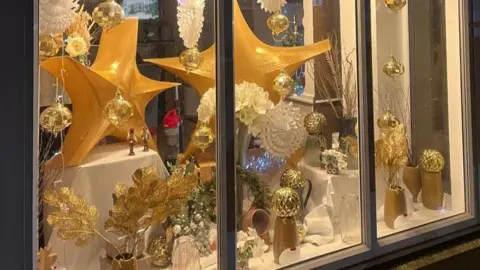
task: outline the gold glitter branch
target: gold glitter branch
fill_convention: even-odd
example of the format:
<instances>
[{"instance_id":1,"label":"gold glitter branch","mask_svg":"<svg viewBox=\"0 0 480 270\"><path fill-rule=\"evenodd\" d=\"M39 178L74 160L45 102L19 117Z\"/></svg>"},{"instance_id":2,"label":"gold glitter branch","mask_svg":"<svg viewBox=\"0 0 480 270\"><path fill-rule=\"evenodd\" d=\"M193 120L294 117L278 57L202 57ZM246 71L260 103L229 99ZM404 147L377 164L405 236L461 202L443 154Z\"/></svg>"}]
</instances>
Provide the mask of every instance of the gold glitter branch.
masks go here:
<instances>
[{"instance_id":1,"label":"gold glitter branch","mask_svg":"<svg viewBox=\"0 0 480 270\"><path fill-rule=\"evenodd\" d=\"M396 174L400 168L404 167L407 163L408 157L408 142L403 124L400 124L393 128L392 128L384 134L382 134L382 138L375 142L375 161L376 167L381 168L387 169L388 173L388 177L387 181L390 186L396 186L399 184L397 179Z\"/></svg>"}]
</instances>

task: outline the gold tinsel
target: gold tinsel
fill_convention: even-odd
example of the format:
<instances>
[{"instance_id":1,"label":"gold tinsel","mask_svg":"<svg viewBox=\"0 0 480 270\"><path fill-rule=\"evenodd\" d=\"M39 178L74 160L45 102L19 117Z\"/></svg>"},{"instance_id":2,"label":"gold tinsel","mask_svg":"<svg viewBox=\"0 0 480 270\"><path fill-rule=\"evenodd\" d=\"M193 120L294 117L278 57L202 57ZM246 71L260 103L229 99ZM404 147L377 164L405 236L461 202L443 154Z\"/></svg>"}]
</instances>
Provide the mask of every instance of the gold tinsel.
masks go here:
<instances>
[{"instance_id":1,"label":"gold tinsel","mask_svg":"<svg viewBox=\"0 0 480 270\"><path fill-rule=\"evenodd\" d=\"M407 163L408 143L403 124L398 124L397 126L387 131L386 133L382 134L382 138L375 142L375 161L376 167L381 168L386 168L389 174L388 177L388 182L391 186L395 180L395 175L401 167L404 167Z\"/></svg>"},{"instance_id":2,"label":"gold tinsel","mask_svg":"<svg viewBox=\"0 0 480 270\"><path fill-rule=\"evenodd\" d=\"M180 211L191 191L197 185L197 180L194 174L184 175L183 171L175 172L167 179L161 179L155 167L151 166L136 170L132 177L134 183L132 187L127 187L122 183L117 185L115 192L117 199L115 204L111 212L110 218L105 222L105 230L126 235L135 235L138 230L162 223L168 216L176 214Z\"/></svg>"},{"instance_id":3,"label":"gold tinsel","mask_svg":"<svg viewBox=\"0 0 480 270\"><path fill-rule=\"evenodd\" d=\"M300 198L297 192L291 188L287 187L282 187L276 191L273 195L272 200L272 206L278 217L283 218L292 218L297 214L300 209Z\"/></svg>"},{"instance_id":4,"label":"gold tinsel","mask_svg":"<svg viewBox=\"0 0 480 270\"><path fill-rule=\"evenodd\" d=\"M91 37L90 30L93 24L93 20L89 13L85 11L84 10L84 5L82 5L80 9L77 12L74 21L66 30L66 34L69 36L77 35L83 38L89 49L91 45Z\"/></svg>"},{"instance_id":5,"label":"gold tinsel","mask_svg":"<svg viewBox=\"0 0 480 270\"><path fill-rule=\"evenodd\" d=\"M99 214L97 208L89 204L84 197L76 195L72 189L65 187L58 190L45 191L44 202L56 210L47 217L47 222L57 231L57 235L63 240L75 240L76 245L82 246L89 240L95 236L95 227Z\"/></svg>"},{"instance_id":6,"label":"gold tinsel","mask_svg":"<svg viewBox=\"0 0 480 270\"><path fill-rule=\"evenodd\" d=\"M305 177L301 171L294 169L287 169L282 175L280 181L280 186L283 187L288 187L293 189L297 189L304 188L306 185L306 181Z\"/></svg>"},{"instance_id":7,"label":"gold tinsel","mask_svg":"<svg viewBox=\"0 0 480 270\"><path fill-rule=\"evenodd\" d=\"M423 170L427 172L435 173L439 173L440 172L444 169L445 161L442 154L438 151L437 150L427 149L422 153L420 161Z\"/></svg>"}]
</instances>

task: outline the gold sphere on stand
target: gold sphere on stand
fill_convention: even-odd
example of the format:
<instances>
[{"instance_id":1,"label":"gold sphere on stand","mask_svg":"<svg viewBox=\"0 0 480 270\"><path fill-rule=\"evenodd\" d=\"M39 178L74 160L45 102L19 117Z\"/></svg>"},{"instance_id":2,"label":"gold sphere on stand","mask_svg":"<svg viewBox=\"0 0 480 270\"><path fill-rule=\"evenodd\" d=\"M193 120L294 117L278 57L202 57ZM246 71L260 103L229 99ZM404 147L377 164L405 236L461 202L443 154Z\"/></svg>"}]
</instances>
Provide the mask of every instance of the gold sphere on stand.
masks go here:
<instances>
[{"instance_id":1,"label":"gold sphere on stand","mask_svg":"<svg viewBox=\"0 0 480 270\"><path fill-rule=\"evenodd\" d=\"M283 218L292 218L297 214L300 209L300 198L297 192L291 188L287 187L282 187L276 191L273 195L272 200L272 206L274 210L278 217Z\"/></svg>"},{"instance_id":2,"label":"gold sphere on stand","mask_svg":"<svg viewBox=\"0 0 480 270\"><path fill-rule=\"evenodd\" d=\"M280 186L283 187L288 187L293 189L297 189L304 188L306 185L306 179L302 172L296 169L287 169L282 175L280 181Z\"/></svg>"},{"instance_id":3,"label":"gold sphere on stand","mask_svg":"<svg viewBox=\"0 0 480 270\"><path fill-rule=\"evenodd\" d=\"M197 47L193 47L195 48L191 48L184 51L180 54L179 59L180 63L184 66L187 71L187 72L192 71L198 69L203 61L203 58L199 51Z\"/></svg>"},{"instance_id":4,"label":"gold sphere on stand","mask_svg":"<svg viewBox=\"0 0 480 270\"><path fill-rule=\"evenodd\" d=\"M424 171L433 173L437 173L441 172L444 168L445 162L443 155L438 151L436 150L428 149L424 151L423 150L420 161L422 168Z\"/></svg>"}]
</instances>

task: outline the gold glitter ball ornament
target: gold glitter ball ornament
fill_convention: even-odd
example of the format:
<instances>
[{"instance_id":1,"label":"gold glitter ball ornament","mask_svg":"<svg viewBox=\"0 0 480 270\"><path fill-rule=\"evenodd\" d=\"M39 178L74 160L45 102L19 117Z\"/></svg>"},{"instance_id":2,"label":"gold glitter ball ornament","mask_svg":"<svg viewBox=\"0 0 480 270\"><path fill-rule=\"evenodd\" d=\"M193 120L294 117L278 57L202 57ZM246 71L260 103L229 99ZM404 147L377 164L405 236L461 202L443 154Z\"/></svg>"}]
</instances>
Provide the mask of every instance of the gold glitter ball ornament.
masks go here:
<instances>
[{"instance_id":1,"label":"gold glitter ball ornament","mask_svg":"<svg viewBox=\"0 0 480 270\"><path fill-rule=\"evenodd\" d=\"M279 11L277 11L272 15L268 18L267 23L268 28L272 31L272 34L276 36L283 32L289 28L289 19Z\"/></svg>"},{"instance_id":2,"label":"gold glitter ball ornament","mask_svg":"<svg viewBox=\"0 0 480 270\"><path fill-rule=\"evenodd\" d=\"M41 60L45 60L56 55L59 51L62 45L62 39L61 34L58 38L58 36L46 35L40 35L39 38L39 55Z\"/></svg>"},{"instance_id":3,"label":"gold glitter ball ornament","mask_svg":"<svg viewBox=\"0 0 480 270\"><path fill-rule=\"evenodd\" d=\"M390 110L387 110L386 113L379 117L377 121L377 126L382 130L388 130L394 128L399 124L399 120L392 114Z\"/></svg>"},{"instance_id":4,"label":"gold glitter ball ornament","mask_svg":"<svg viewBox=\"0 0 480 270\"><path fill-rule=\"evenodd\" d=\"M170 265L171 261L171 255L169 250L169 246L167 242L165 237L160 236L155 238L151 241L151 242L147 251L148 253L151 257L151 262L153 266L162 268L167 266Z\"/></svg>"},{"instance_id":5,"label":"gold glitter ball ornament","mask_svg":"<svg viewBox=\"0 0 480 270\"><path fill-rule=\"evenodd\" d=\"M132 104L128 101L124 99L121 92L117 89L116 93L114 98L108 102L103 111L103 115L106 120L113 125L118 128L124 123L128 121L134 114L134 109Z\"/></svg>"},{"instance_id":6,"label":"gold glitter ball ornament","mask_svg":"<svg viewBox=\"0 0 480 270\"><path fill-rule=\"evenodd\" d=\"M117 3L113 0L107 0L101 3L93 10L92 15L93 20L101 27L105 29L110 29L123 22L124 18L124 11L122 7Z\"/></svg>"},{"instance_id":7,"label":"gold glitter ball ornament","mask_svg":"<svg viewBox=\"0 0 480 270\"><path fill-rule=\"evenodd\" d=\"M306 131L310 134L318 134L322 132L323 131L323 127L327 124L327 120L325 116L323 114L316 112L309 112L304 119L304 125L306 129Z\"/></svg>"},{"instance_id":8,"label":"gold glitter ball ornament","mask_svg":"<svg viewBox=\"0 0 480 270\"><path fill-rule=\"evenodd\" d=\"M214 137L215 138L212 130L206 125L202 123L194 132L191 139L194 145L198 148L202 150L203 153L214 141Z\"/></svg>"},{"instance_id":9,"label":"gold glitter ball ornament","mask_svg":"<svg viewBox=\"0 0 480 270\"><path fill-rule=\"evenodd\" d=\"M422 167L424 171L433 173L437 173L441 172L444 168L445 162L443 155L438 151L437 150L427 149L422 153L420 161Z\"/></svg>"},{"instance_id":10,"label":"gold glitter ball ornament","mask_svg":"<svg viewBox=\"0 0 480 270\"><path fill-rule=\"evenodd\" d=\"M179 59L180 63L184 66L187 71L192 71L199 68L202 62L203 62L203 58L197 47L193 47L195 48L191 48L184 51L180 54Z\"/></svg>"},{"instance_id":11,"label":"gold glitter ball ornament","mask_svg":"<svg viewBox=\"0 0 480 270\"><path fill-rule=\"evenodd\" d=\"M56 137L59 133L72 124L72 115L71 111L57 100L53 104L42 112L39 119L39 123L42 129L47 131L51 133Z\"/></svg>"},{"instance_id":12,"label":"gold glitter ball ornament","mask_svg":"<svg viewBox=\"0 0 480 270\"><path fill-rule=\"evenodd\" d=\"M297 214L300 209L300 198L297 192L291 188L287 187L282 187L276 191L273 195L272 200L272 206L274 210L278 217L283 218L292 218Z\"/></svg>"},{"instance_id":13,"label":"gold glitter ball ornament","mask_svg":"<svg viewBox=\"0 0 480 270\"><path fill-rule=\"evenodd\" d=\"M282 71L274 80L273 85L273 89L283 98L290 95L294 92L295 84L295 83L291 76L286 73L286 72Z\"/></svg>"},{"instance_id":14,"label":"gold glitter ball ornament","mask_svg":"<svg viewBox=\"0 0 480 270\"><path fill-rule=\"evenodd\" d=\"M282 175L280 181L280 186L283 187L288 187L293 189L297 189L304 188L306 185L306 181L305 177L301 171L294 169L287 169Z\"/></svg>"},{"instance_id":15,"label":"gold glitter ball ornament","mask_svg":"<svg viewBox=\"0 0 480 270\"><path fill-rule=\"evenodd\" d=\"M406 6L407 2L406 0L384 0L386 7L394 11L399 11Z\"/></svg>"},{"instance_id":16,"label":"gold glitter ball ornament","mask_svg":"<svg viewBox=\"0 0 480 270\"><path fill-rule=\"evenodd\" d=\"M397 60L396 59L394 56L390 56L390 57L389 61L384 64L383 71L386 75L394 79L404 74L405 70L405 68L403 64Z\"/></svg>"}]
</instances>

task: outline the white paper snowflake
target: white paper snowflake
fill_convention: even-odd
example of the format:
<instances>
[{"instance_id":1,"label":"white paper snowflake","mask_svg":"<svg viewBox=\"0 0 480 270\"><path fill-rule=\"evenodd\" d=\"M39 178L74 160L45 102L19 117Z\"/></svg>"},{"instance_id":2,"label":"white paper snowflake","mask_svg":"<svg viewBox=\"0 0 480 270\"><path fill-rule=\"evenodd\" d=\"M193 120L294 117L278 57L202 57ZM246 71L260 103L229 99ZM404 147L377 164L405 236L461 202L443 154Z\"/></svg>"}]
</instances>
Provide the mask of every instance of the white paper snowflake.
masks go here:
<instances>
[{"instance_id":1,"label":"white paper snowflake","mask_svg":"<svg viewBox=\"0 0 480 270\"><path fill-rule=\"evenodd\" d=\"M40 33L46 35L53 34L62 33L74 22L75 18L75 12L79 7L78 0L40 0L39 9L39 29Z\"/></svg>"},{"instance_id":2,"label":"white paper snowflake","mask_svg":"<svg viewBox=\"0 0 480 270\"><path fill-rule=\"evenodd\" d=\"M178 0L177 15L177 20L179 31L180 37L183 39L185 47L190 48L196 47L201 34L204 22L204 16L205 0Z\"/></svg>"},{"instance_id":3,"label":"white paper snowflake","mask_svg":"<svg viewBox=\"0 0 480 270\"><path fill-rule=\"evenodd\" d=\"M277 157L286 158L290 157L296 151L305 144L307 133L303 125L303 122L305 115L301 113L299 108L290 103L284 102L280 102L264 116L260 125L261 129L259 136L262 141L261 147L270 153Z\"/></svg>"},{"instance_id":4,"label":"white paper snowflake","mask_svg":"<svg viewBox=\"0 0 480 270\"><path fill-rule=\"evenodd\" d=\"M261 8L268 12L275 12L280 10L287 2L286 0L257 0L257 4L258 2L261 6Z\"/></svg>"}]
</instances>

